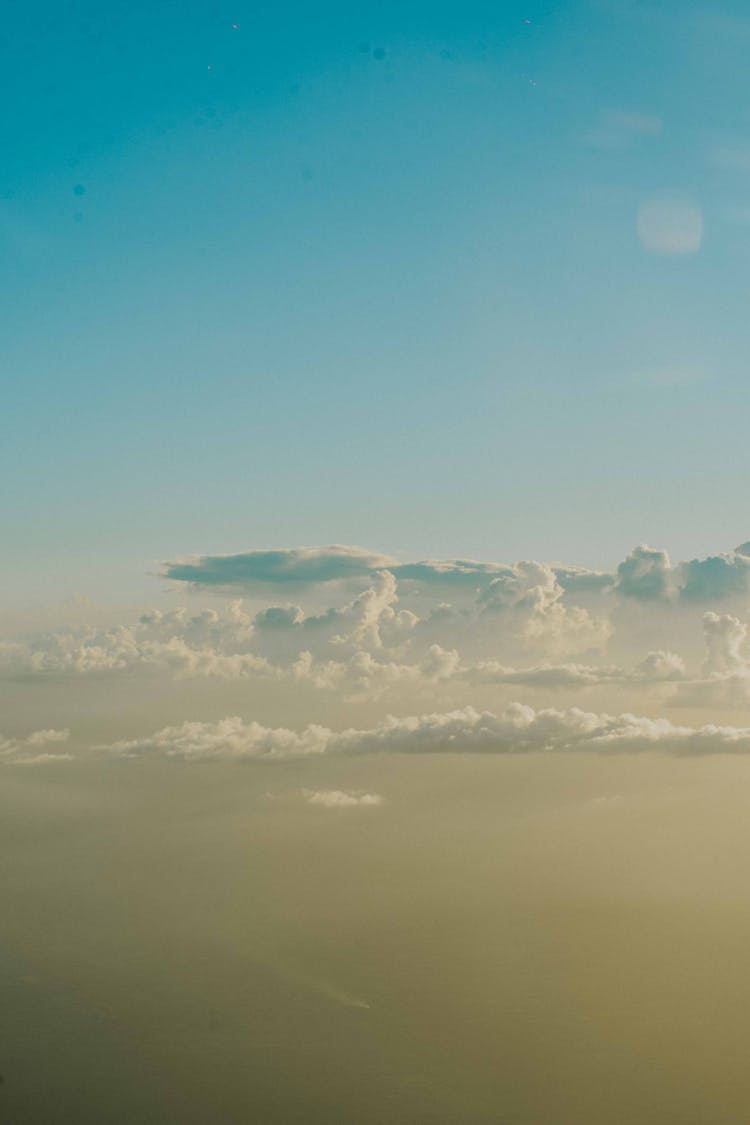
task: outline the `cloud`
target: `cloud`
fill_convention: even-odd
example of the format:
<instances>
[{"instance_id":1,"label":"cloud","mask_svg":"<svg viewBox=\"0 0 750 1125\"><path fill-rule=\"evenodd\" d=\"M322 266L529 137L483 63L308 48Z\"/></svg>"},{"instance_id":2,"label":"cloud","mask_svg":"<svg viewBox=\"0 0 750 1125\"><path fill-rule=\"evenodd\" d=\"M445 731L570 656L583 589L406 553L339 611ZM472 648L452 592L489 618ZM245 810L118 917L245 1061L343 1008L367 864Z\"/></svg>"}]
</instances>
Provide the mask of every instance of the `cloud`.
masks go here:
<instances>
[{"instance_id":1,"label":"cloud","mask_svg":"<svg viewBox=\"0 0 750 1125\"><path fill-rule=\"evenodd\" d=\"M585 609L579 606L566 606L562 600L565 591L559 582L556 573L550 566L532 561L523 561L506 570L504 574L492 580L479 596L478 602L484 614L504 613L512 615L518 635L527 642L543 642L550 652L575 652L604 647L610 632L610 624L603 618L595 618Z\"/></svg>"},{"instance_id":2,"label":"cloud","mask_svg":"<svg viewBox=\"0 0 750 1125\"><path fill-rule=\"evenodd\" d=\"M257 613L253 621L254 627L258 629L286 630L302 625L305 619L304 612L300 606L294 605L286 606L272 606Z\"/></svg>"},{"instance_id":3,"label":"cloud","mask_svg":"<svg viewBox=\"0 0 750 1125\"><path fill-rule=\"evenodd\" d=\"M674 591L671 562L667 551L654 549L642 544L634 549L618 567L614 590L625 597L636 597L648 600L662 599L670 597Z\"/></svg>"},{"instance_id":4,"label":"cloud","mask_svg":"<svg viewBox=\"0 0 750 1125\"><path fill-rule=\"evenodd\" d=\"M299 682L307 682L317 689L344 692L347 699L374 699L391 689L407 685L424 687L464 675L457 650L447 650L434 643L429 646L423 658L416 663L408 664L390 660L380 660L364 649L356 651L346 660L316 660L310 650L299 653L291 668L291 677Z\"/></svg>"},{"instance_id":5,"label":"cloud","mask_svg":"<svg viewBox=\"0 0 750 1125\"><path fill-rule=\"evenodd\" d=\"M67 742L70 732L66 730L45 729L36 731L24 738L5 738L0 735L0 765L33 766L68 761L72 760L73 755L60 751L52 751L43 749L53 745Z\"/></svg>"},{"instance_id":6,"label":"cloud","mask_svg":"<svg viewBox=\"0 0 750 1125\"><path fill-rule=\"evenodd\" d=\"M748 669L748 626L729 614L718 615L713 612L707 612L703 617L704 632L706 643L706 656L704 664L704 671L707 678L729 676Z\"/></svg>"},{"instance_id":7,"label":"cloud","mask_svg":"<svg viewBox=\"0 0 750 1125\"><path fill-rule=\"evenodd\" d=\"M537 752L638 752L653 750L676 753L750 752L750 728L708 724L698 727L676 725L669 720L625 713L617 715L584 711L578 708L536 710L520 703L509 704L500 715L471 708L399 718L390 716L373 728L336 731L314 724L298 732L285 728L270 728L235 717L212 723L189 722L166 728L145 738L118 742L100 749L116 755L133 756L154 753L185 759L280 760L326 755L468 753L507 754Z\"/></svg>"},{"instance_id":8,"label":"cloud","mask_svg":"<svg viewBox=\"0 0 750 1125\"><path fill-rule=\"evenodd\" d=\"M254 632L251 619L243 610L240 602L234 600L221 612L211 609L192 614L181 608L168 612L152 611L144 614L135 622L106 629L85 626L37 636L29 642L0 645L0 668L12 674L25 673L79 676L117 674L136 672L167 673L181 679L199 676L239 679L255 676L278 676L282 674L265 658L250 649Z\"/></svg>"},{"instance_id":9,"label":"cloud","mask_svg":"<svg viewBox=\"0 0 750 1125\"><path fill-rule=\"evenodd\" d=\"M685 562L681 564L682 587L680 593L681 597L697 601L708 601L747 593L750 574L750 557L745 553L749 546L745 544L733 552Z\"/></svg>"},{"instance_id":10,"label":"cloud","mask_svg":"<svg viewBox=\"0 0 750 1125\"><path fill-rule=\"evenodd\" d=\"M746 707L750 701L750 631L747 624L730 614L720 614L710 611L703 614L703 624L705 651L701 678L687 679L672 700L678 706Z\"/></svg>"},{"instance_id":11,"label":"cloud","mask_svg":"<svg viewBox=\"0 0 750 1125\"><path fill-rule=\"evenodd\" d=\"M248 588L265 584L301 586L367 576L374 571L388 568L395 560L355 546L333 545L326 547L305 547L271 550L255 550L233 555L198 556L164 563L160 574L166 578L200 585Z\"/></svg>"},{"instance_id":12,"label":"cloud","mask_svg":"<svg viewBox=\"0 0 750 1125\"><path fill-rule=\"evenodd\" d=\"M703 615L703 625L705 645L705 657L703 665L703 679L686 684L684 689L677 697L676 702L683 705L744 706L750 701L750 646L748 642L748 626L733 615L708 612Z\"/></svg>"},{"instance_id":13,"label":"cloud","mask_svg":"<svg viewBox=\"0 0 750 1125\"><path fill-rule=\"evenodd\" d=\"M686 678L684 661L675 653L660 650L650 652L635 668L629 669L614 665L587 665L575 663L547 663L525 668L507 667L495 661L480 661L464 670L468 681L474 683L516 684L533 687L556 689L571 688L585 688L604 684L623 685L654 684L680 681Z\"/></svg>"},{"instance_id":14,"label":"cloud","mask_svg":"<svg viewBox=\"0 0 750 1125\"><path fill-rule=\"evenodd\" d=\"M750 585L750 542L732 551L672 564L667 551L640 544L620 563L615 574L576 566L528 560L516 563L480 562L466 559L430 560L400 563L381 554L356 547L301 548L273 551L253 551L231 556L204 556L187 563L165 563L163 573L175 579L206 587L257 589L261 585L313 586L347 578L370 582L369 589L342 608L307 616L298 604L271 605L257 614L252 625L260 631L338 627L340 614L366 619L368 602L391 606L397 599L395 582L403 596L462 595L477 598L486 609L531 602L531 589L538 590L538 607L546 598L548 607L566 594L567 600L610 592L645 600L668 600L679 598L704 602L746 593ZM416 625L416 616L405 610L398 627ZM386 623L380 613L378 629ZM452 609L443 607L446 618Z\"/></svg>"},{"instance_id":15,"label":"cloud","mask_svg":"<svg viewBox=\"0 0 750 1125\"><path fill-rule=\"evenodd\" d=\"M649 652L645 658L637 665L632 674L631 679L649 682L667 682L685 679L686 675L685 663L679 655L670 651L659 650Z\"/></svg>"},{"instance_id":16,"label":"cloud","mask_svg":"<svg viewBox=\"0 0 750 1125\"><path fill-rule=\"evenodd\" d=\"M466 699L467 685L524 685L539 690L583 690L601 685L644 688L683 681L687 685L714 684L704 699L719 699L716 670L688 675L681 655L669 651L662 631L669 627L685 638L696 608L738 608L737 601L750 593L750 544L744 543L732 551L673 564L666 550L639 545L621 562L614 574L528 560L512 564L455 562L407 564L457 583L450 604L441 600L441 584L398 578L390 568L369 572L358 593L345 586L341 604L308 613L299 603L270 604L250 613L238 598L209 609L150 611L129 622L108 627L80 625L0 644L0 675L92 677L161 676L176 680L196 678L264 682L340 694L343 701L360 702L414 689L426 697L443 682L455 690L452 702ZM668 611L655 616L625 612L626 602L669 606ZM629 654L616 665L603 656L615 627L619 653ZM735 699L750 677L735 669Z\"/></svg>"},{"instance_id":17,"label":"cloud","mask_svg":"<svg viewBox=\"0 0 750 1125\"><path fill-rule=\"evenodd\" d=\"M212 723L187 721L179 725L165 727L148 738L120 741L104 748L116 754L132 757L154 752L187 760L219 758L240 759L248 758L269 759L282 759L302 757L325 753L331 733L327 728L309 724L301 733L285 728L269 728L255 722L245 723L240 717L229 717Z\"/></svg>"},{"instance_id":18,"label":"cloud","mask_svg":"<svg viewBox=\"0 0 750 1125\"><path fill-rule=\"evenodd\" d=\"M351 601L340 608L330 608L322 613L307 616L299 605L273 606L258 613L253 622L255 629L262 633L272 631L278 634L306 631L318 635L317 640L328 640L335 645L346 645L368 649L394 645L403 640L419 621L418 616L409 610L394 609L399 600L395 576L388 569L372 574L371 584Z\"/></svg>"},{"instance_id":19,"label":"cloud","mask_svg":"<svg viewBox=\"0 0 750 1125\"><path fill-rule=\"evenodd\" d=\"M382 797L374 793L356 793L339 790L314 790L304 789L302 792L305 800L309 804L327 809L338 809L358 807L370 807L382 805Z\"/></svg>"},{"instance_id":20,"label":"cloud","mask_svg":"<svg viewBox=\"0 0 750 1125\"><path fill-rule=\"evenodd\" d=\"M683 256L693 254L700 249L703 233L703 219L701 209L691 201L678 198L659 197L644 201L639 208L637 218L637 234L642 246L651 253L670 256Z\"/></svg>"},{"instance_id":21,"label":"cloud","mask_svg":"<svg viewBox=\"0 0 750 1125\"><path fill-rule=\"evenodd\" d=\"M384 642L384 631L388 633L391 641L398 639L398 635L409 632L419 620L411 611L397 611L393 608L398 599L396 578L390 571L385 570L378 573L372 586L362 593L337 616L343 621L352 620L351 630L333 638L335 643L353 644L365 648L381 648Z\"/></svg>"},{"instance_id":22,"label":"cloud","mask_svg":"<svg viewBox=\"0 0 750 1125\"><path fill-rule=\"evenodd\" d=\"M695 602L719 600L746 594L750 586L750 546L746 543L730 552L687 561L672 565L667 551L641 545L634 549L618 567L613 589L615 593L648 601L681 599Z\"/></svg>"},{"instance_id":23,"label":"cloud","mask_svg":"<svg viewBox=\"0 0 750 1125\"><path fill-rule=\"evenodd\" d=\"M271 550L254 550L232 555L206 555L162 563L162 577L199 586L254 590L264 586L308 586L335 581L372 578L377 572L387 570L401 583L475 591L514 568L508 564L465 559L427 560L402 563L384 554L354 546L337 545L328 547L302 547ZM610 575L580 567L551 564L565 588L599 590L612 580ZM274 620L273 616L268 622L258 623L270 625ZM278 607L293 610L300 607Z\"/></svg>"}]
</instances>

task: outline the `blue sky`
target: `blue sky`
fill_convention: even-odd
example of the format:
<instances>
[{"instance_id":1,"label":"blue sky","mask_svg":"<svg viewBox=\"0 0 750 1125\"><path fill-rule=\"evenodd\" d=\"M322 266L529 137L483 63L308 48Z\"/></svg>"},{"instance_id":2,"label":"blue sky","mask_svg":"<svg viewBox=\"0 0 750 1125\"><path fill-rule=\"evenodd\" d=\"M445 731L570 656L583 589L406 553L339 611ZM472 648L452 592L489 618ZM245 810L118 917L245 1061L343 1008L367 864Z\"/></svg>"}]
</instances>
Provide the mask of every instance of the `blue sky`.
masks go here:
<instances>
[{"instance_id":1,"label":"blue sky","mask_svg":"<svg viewBox=\"0 0 750 1125\"><path fill-rule=\"evenodd\" d=\"M750 236L750 102L745 63L750 33L741 5L583 3L354 5L144 4L10 6L1 55L5 82L0 203L4 517L9 601L84 593L139 597L155 559L299 544L353 542L405 557L560 558L588 565L612 565L641 539L667 546L680 558L732 546L748 538L745 467ZM653 202L699 218L701 235L685 252L665 253L638 235L638 215Z\"/></svg>"}]
</instances>

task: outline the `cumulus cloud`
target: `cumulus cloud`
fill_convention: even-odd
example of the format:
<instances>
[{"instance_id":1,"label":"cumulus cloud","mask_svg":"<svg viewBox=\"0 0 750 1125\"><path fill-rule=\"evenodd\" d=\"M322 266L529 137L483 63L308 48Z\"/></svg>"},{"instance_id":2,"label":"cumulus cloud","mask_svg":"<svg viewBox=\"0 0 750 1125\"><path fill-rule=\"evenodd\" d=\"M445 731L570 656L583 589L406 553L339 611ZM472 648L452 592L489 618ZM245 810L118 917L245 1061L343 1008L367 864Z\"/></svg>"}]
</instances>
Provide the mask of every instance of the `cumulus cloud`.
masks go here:
<instances>
[{"instance_id":1,"label":"cumulus cloud","mask_svg":"<svg viewBox=\"0 0 750 1125\"><path fill-rule=\"evenodd\" d=\"M72 755L66 752L46 748L67 742L71 733L67 730L44 729L33 732L24 738L6 738L0 735L0 764L18 766L34 766L72 760Z\"/></svg>"},{"instance_id":2,"label":"cumulus cloud","mask_svg":"<svg viewBox=\"0 0 750 1125\"><path fill-rule=\"evenodd\" d=\"M679 681L686 677L685 662L679 655L670 651L659 650L649 652L643 660L637 665L632 674L632 679L650 682L660 682Z\"/></svg>"},{"instance_id":3,"label":"cumulus cloud","mask_svg":"<svg viewBox=\"0 0 750 1125\"><path fill-rule=\"evenodd\" d=\"M344 622L352 621L350 630L333 638L335 643L349 643L365 648L381 648L385 640L395 643L416 625L419 617L407 610L397 611L394 607L398 601L396 577L389 571L385 570L378 573L373 584L338 614L338 619Z\"/></svg>"},{"instance_id":4,"label":"cumulus cloud","mask_svg":"<svg viewBox=\"0 0 750 1125\"><path fill-rule=\"evenodd\" d=\"M221 612L211 609L192 614L181 608L167 612L153 611L143 614L136 622L106 629L85 626L37 636L28 642L0 645L0 668L10 673L25 672L54 675L100 675L138 671L168 673L178 678L200 676L240 679L252 676L280 676L267 659L250 649L253 633L252 621L236 600Z\"/></svg>"},{"instance_id":5,"label":"cumulus cloud","mask_svg":"<svg viewBox=\"0 0 750 1125\"><path fill-rule=\"evenodd\" d=\"M481 596L486 603L510 603L521 586L554 592L553 602L563 594L571 598L592 596L608 592L645 600L667 600L678 598L695 601L708 601L747 593L750 576L750 544L746 543L731 551L673 564L666 550L641 545L635 548L612 573L570 565L532 561L509 563L457 559L399 562L382 554L353 546L305 547L271 551L252 551L230 556L202 556L189 560L165 563L162 574L197 587L257 590L263 587L311 587L336 581L355 580L376 586L386 571L409 596ZM305 616L299 605L271 605L256 616L255 623L257 629L311 628L332 623L338 610L329 610L326 614Z\"/></svg>"},{"instance_id":6,"label":"cumulus cloud","mask_svg":"<svg viewBox=\"0 0 750 1125\"><path fill-rule=\"evenodd\" d=\"M680 597L695 601L711 601L747 593L750 574L750 545L744 544L731 552L688 561L681 564L680 569L681 588Z\"/></svg>"},{"instance_id":7,"label":"cumulus cloud","mask_svg":"<svg viewBox=\"0 0 750 1125\"><path fill-rule=\"evenodd\" d=\"M618 567L613 589L616 594L648 601L667 601L679 599L694 602L709 602L748 594L750 587L750 544L746 543L729 552L681 562L673 565L667 552L644 545L637 546Z\"/></svg>"},{"instance_id":8,"label":"cumulus cloud","mask_svg":"<svg viewBox=\"0 0 750 1125\"><path fill-rule=\"evenodd\" d=\"M703 622L706 645L706 656L704 664L704 671L707 678L724 677L745 671L748 666L748 626L732 615L726 614L718 615L712 611L703 615Z\"/></svg>"},{"instance_id":9,"label":"cumulus cloud","mask_svg":"<svg viewBox=\"0 0 750 1125\"><path fill-rule=\"evenodd\" d=\"M664 550L654 549L642 544L637 547L619 564L614 589L623 596L651 600L670 598L676 591L673 579L673 570L668 553Z\"/></svg>"},{"instance_id":10,"label":"cumulus cloud","mask_svg":"<svg viewBox=\"0 0 750 1125\"><path fill-rule=\"evenodd\" d=\"M271 728L235 717L212 723L189 722L163 729L148 737L118 742L101 749L116 755L133 756L154 753L185 759L278 760L325 755L352 755L376 753L430 754L435 753L514 753L596 751L601 752L638 752L654 750L676 753L750 752L750 728L707 724L697 727L677 725L669 720L625 713L617 715L579 710L537 709L515 702L498 714L469 707L453 711L405 717L390 716L372 728L335 731L321 725L310 725L298 732L285 728Z\"/></svg>"},{"instance_id":11,"label":"cumulus cloud","mask_svg":"<svg viewBox=\"0 0 750 1125\"><path fill-rule=\"evenodd\" d=\"M492 580L479 596L479 604L483 613L512 613L519 636L530 642L542 641L551 652L577 652L603 647L610 633L610 624L603 618L595 618L584 607L564 605L562 599L565 592L554 570L548 565L532 561L522 561Z\"/></svg>"},{"instance_id":12,"label":"cumulus cloud","mask_svg":"<svg viewBox=\"0 0 750 1125\"><path fill-rule=\"evenodd\" d=\"M382 797L374 793L349 792L340 790L314 790L304 789L302 792L305 800L309 804L327 809L339 809L359 807L370 807L382 805Z\"/></svg>"},{"instance_id":13,"label":"cumulus cloud","mask_svg":"<svg viewBox=\"0 0 750 1125\"><path fill-rule=\"evenodd\" d=\"M674 564L665 550L642 545L633 550L612 575L531 560L510 564L474 564L465 560L396 565L391 569L367 570L377 555L354 548L335 548L364 560L359 590L324 583L324 590L338 594L338 604L321 609L315 600L309 612L296 602L278 602L249 610L239 598L213 608L154 610L116 627L78 626L0 644L0 674L77 677L154 676L272 682L294 690L338 693L343 702L359 703L388 695L400 702L412 691L427 706L443 684L450 687L452 703L474 702L468 689L477 685L526 686L538 691L580 691L596 688L650 690L657 697L680 703L698 700L735 703L750 698L748 664L743 650L729 669L728 615L703 618L709 652L702 673L697 670L698 651L688 638L697 635L697 609L728 601L734 612L750 590L750 544L744 543L732 551ZM671 628L697 664L689 674L682 656L668 649ZM632 615L623 611L626 602L669 607L664 613ZM456 583L449 602L442 601L441 579ZM615 627L614 664L606 651ZM294 570L296 562L287 558L283 568ZM734 633L745 628L735 617ZM322 553L312 551L318 567Z\"/></svg>"},{"instance_id":14,"label":"cumulus cloud","mask_svg":"<svg viewBox=\"0 0 750 1125\"><path fill-rule=\"evenodd\" d=\"M705 654L701 678L688 682L676 698L675 703L689 706L702 705L731 707L746 706L750 701L750 645L748 639L748 626L733 615L708 612L703 615Z\"/></svg>"},{"instance_id":15,"label":"cumulus cloud","mask_svg":"<svg viewBox=\"0 0 750 1125\"><path fill-rule=\"evenodd\" d=\"M674 697L674 703L681 706L746 707L750 702L750 631L747 624L731 614L720 614L710 611L703 614L705 653L701 677L686 678L683 686Z\"/></svg>"}]
</instances>

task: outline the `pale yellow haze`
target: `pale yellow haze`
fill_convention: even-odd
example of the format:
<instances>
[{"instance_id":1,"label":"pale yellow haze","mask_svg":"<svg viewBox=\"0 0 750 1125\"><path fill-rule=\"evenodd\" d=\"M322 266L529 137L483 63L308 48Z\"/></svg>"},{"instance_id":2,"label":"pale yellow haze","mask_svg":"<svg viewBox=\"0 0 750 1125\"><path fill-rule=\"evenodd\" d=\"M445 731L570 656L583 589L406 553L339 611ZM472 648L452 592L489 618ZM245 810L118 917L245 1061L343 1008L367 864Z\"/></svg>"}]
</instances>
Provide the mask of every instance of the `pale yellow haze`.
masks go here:
<instances>
[{"instance_id":1,"label":"pale yellow haze","mask_svg":"<svg viewBox=\"0 0 750 1125\"><path fill-rule=\"evenodd\" d=\"M748 897L750 759L530 754L525 756L389 756L280 764L122 760L4 771L0 802L2 1092L9 1122L60 1123L329 1125L333 1122L556 1125L741 1123L750 1101L746 1048L750 1027L750 901Z\"/></svg>"}]
</instances>

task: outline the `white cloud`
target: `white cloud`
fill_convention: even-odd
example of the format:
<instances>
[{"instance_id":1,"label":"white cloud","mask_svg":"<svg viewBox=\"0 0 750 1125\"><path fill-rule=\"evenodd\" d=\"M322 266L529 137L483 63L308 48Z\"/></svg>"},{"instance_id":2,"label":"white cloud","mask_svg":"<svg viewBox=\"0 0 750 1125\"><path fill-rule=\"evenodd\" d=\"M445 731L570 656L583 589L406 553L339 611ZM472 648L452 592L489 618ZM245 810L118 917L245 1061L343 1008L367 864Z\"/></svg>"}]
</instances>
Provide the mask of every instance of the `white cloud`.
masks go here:
<instances>
[{"instance_id":1,"label":"white cloud","mask_svg":"<svg viewBox=\"0 0 750 1125\"><path fill-rule=\"evenodd\" d=\"M50 751L43 748L53 745L67 742L70 732L66 730L45 729L33 732L24 738L5 738L0 735L0 765L33 766L72 760L72 754L60 751Z\"/></svg>"},{"instance_id":2,"label":"white cloud","mask_svg":"<svg viewBox=\"0 0 750 1125\"><path fill-rule=\"evenodd\" d=\"M338 790L315 790L303 789L303 796L307 803L327 809L338 809L358 807L370 807L382 805L382 797L374 793L357 793Z\"/></svg>"},{"instance_id":3,"label":"white cloud","mask_svg":"<svg viewBox=\"0 0 750 1125\"><path fill-rule=\"evenodd\" d=\"M609 623L603 618L594 618L584 607L564 605L562 599L565 592L554 570L548 565L532 561L523 561L510 568L501 576L494 578L477 598L481 611L486 614L509 613L515 621L515 626L519 636L527 642L541 642L549 652L563 653L601 648L605 645L610 632Z\"/></svg>"},{"instance_id":4,"label":"white cloud","mask_svg":"<svg viewBox=\"0 0 750 1125\"><path fill-rule=\"evenodd\" d=\"M394 606L398 601L396 577L389 571L385 570L376 575L373 585L361 594L338 615L343 622L352 621L350 630L333 638L334 643L355 645L365 648L382 648L384 641L384 633L391 642L412 629L419 619L411 611L395 611Z\"/></svg>"},{"instance_id":5,"label":"white cloud","mask_svg":"<svg viewBox=\"0 0 750 1125\"><path fill-rule=\"evenodd\" d=\"M380 634L389 619L406 631L416 624L416 615L407 608L388 615L397 600L396 582L401 600L445 595L479 598L485 606L507 607L536 600L541 611L565 595L569 600L612 591L651 600L677 596L707 601L747 591L750 572L750 543L729 552L672 564L666 551L640 545L618 566L616 574L555 562L524 561L511 564L460 559L434 560L400 563L381 554L355 547L299 548L275 551L253 551L231 556L202 556L189 564L167 563L164 568L172 577L207 589L234 585L258 590L264 582L271 588L286 584L314 587L345 578L369 583L368 587L343 606L307 616L297 604L270 605L244 624L246 631L320 630L329 627L351 632L352 627L341 618L360 621L362 635L374 637L373 616ZM701 376L696 370L678 367L665 370L667 383ZM175 614L187 615L184 610L162 615L164 627ZM207 619L202 628L207 632L211 626ZM195 618L194 638L200 625Z\"/></svg>"},{"instance_id":6,"label":"white cloud","mask_svg":"<svg viewBox=\"0 0 750 1125\"><path fill-rule=\"evenodd\" d=\"M266 658L249 649L253 635L252 623L238 602L232 602L220 613L210 608L191 615L184 608L167 612L153 611L142 615L137 622L106 629L85 626L37 636L29 642L0 645L0 667L12 674L16 672L79 676L124 673L139 671L171 674L177 678L201 676L239 679L251 676L280 676Z\"/></svg>"},{"instance_id":7,"label":"white cloud","mask_svg":"<svg viewBox=\"0 0 750 1125\"><path fill-rule=\"evenodd\" d=\"M657 750L679 753L750 752L750 728L708 724L698 727L676 725L669 720L625 713L617 715L584 711L578 708L538 710L515 702L498 714L469 707L453 711L397 718L391 715L373 728L336 731L313 724L298 732L283 728L270 728L235 717L212 723L188 722L164 729L146 738L122 741L100 749L126 756L155 753L186 759L274 760L325 755L353 755L373 753L506 753L595 751L626 752Z\"/></svg>"},{"instance_id":8,"label":"white cloud","mask_svg":"<svg viewBox=\"0 0 750 1125\"><path fill-rule=\"evenodd\" d=\"M746 671L749 663L747 625L731 615L727 614L718 615L713 612L706 612L703 617L703 622L706 645L706 656L704 664L704 671L707 678L727 676Z\"/></svg>"},{"instance_id":9,"label":"white cloud","mask_svg":"<svg viewBox=\"0 0 750 1125\"><path fill-rule=\"evenodd\" d=\"M327 728L310 725L299 733L286 728L269 728L255 722L245 723L240 717L229 717L212 723L188 721L176 726L166 727L146 739L124 740L105 748L123 756L137 756L143 753L154 752L185 759L228 758L284 759L320 754L326 751L331 732Z\"/></svg>"},{"instance_id":10,"label":"white cloud","mask_svg":"<svg viewBox=\"0 0 750 1125\"><path fill-rule=\"evenodd\" d=\"M730 552L672 564L668 552L641 544L634 549L618 567L613 589L615 593L648 601L655 600L671 601L678 598L695 602L720 600L734 596L747 594L750 587L750 545L743 544Z\"/></svg>"},{"instance_id":11,"label":"white cloud","mask_svg":"<svg viewBox=\"0 0 750 1125\"><path fill-rule=\"evenodd\" d=\"M636 688L672 701L667 685L685 684L673 701L683 703L695 687L695 700L730 702L750 698L747 664L722 672L717 665L728 617L715 619L725 625L703 625L716 650L701 673L687 670L682 656L667 649L673 636L696 662L697 611L724 602L735 612L750 593L750 544L743 543L733 551L674 564L666 551L640 545L623 560L614 575L528 560L513 564L430 563L430 573L451 576L453 605L441 601L442 585L413 578L398 579L391 569L374 571L361 591L339 590L342 603L309 613L298 604L272 604L251 612L237 599L211 609L151 611L130 622L111 627L79 626L0 644L0 675L93 677L150 676L272 682L300 692L315 690L357 704L387 696L397 704L413 693L428 707L446 684L452 704L474 701L467 689L477 685L522 685L541 691ZM628 614L627 602L666 607L657 613ZM616 664L604 654L615 627Z\"/></svg>"}]
</instances>

